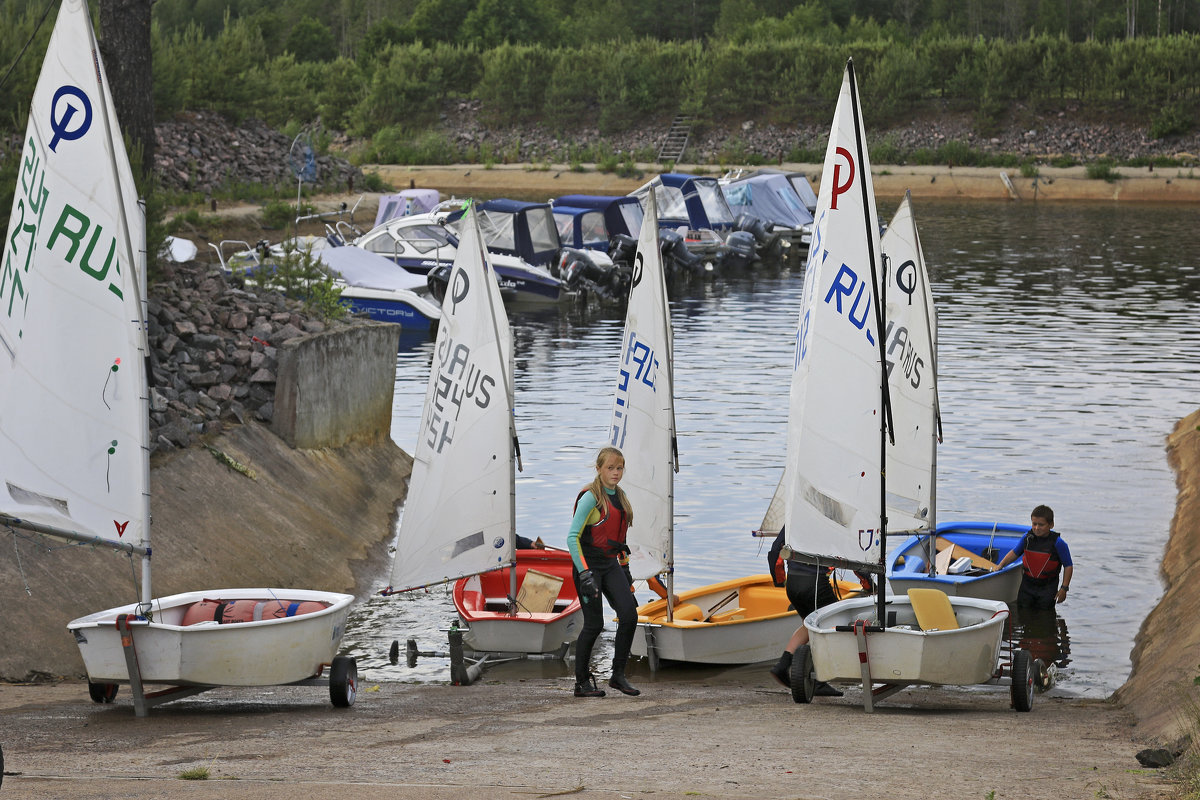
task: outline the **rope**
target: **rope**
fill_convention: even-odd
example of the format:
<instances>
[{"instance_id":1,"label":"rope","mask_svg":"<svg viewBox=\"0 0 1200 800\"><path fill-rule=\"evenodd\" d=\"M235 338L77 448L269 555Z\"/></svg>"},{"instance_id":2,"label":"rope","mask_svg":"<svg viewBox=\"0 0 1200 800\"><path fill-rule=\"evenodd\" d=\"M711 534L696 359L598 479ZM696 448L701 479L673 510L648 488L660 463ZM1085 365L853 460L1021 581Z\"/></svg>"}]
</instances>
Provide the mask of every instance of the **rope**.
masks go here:
<instances>
[{"instance_id":1,"label":"rope","mask_svg":"<svg viewBox=\"0 0 1200 800\"><path fill-rule=\"evenodd\" d=\"M24 56L27 49L36 37L50 10L56 0L47 0L46 5L38 22L34 30L29 39L22 48L2 79L0 79L0 90L2 90L13 72Z\"/></svg>"}]
</instances>

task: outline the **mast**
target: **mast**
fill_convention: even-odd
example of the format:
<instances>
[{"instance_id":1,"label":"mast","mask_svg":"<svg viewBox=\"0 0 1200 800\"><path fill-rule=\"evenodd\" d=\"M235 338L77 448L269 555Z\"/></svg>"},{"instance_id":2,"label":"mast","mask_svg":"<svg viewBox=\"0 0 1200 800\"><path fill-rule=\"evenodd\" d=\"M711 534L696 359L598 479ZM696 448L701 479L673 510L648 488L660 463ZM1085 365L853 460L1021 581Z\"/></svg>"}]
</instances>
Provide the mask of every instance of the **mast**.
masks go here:
<instances>
[{"instance_id":1,"label":"mast","mask_svg":"<svg viewBox=\"0 0 1200 800\"><path fill-rule=\"evenodd\" d=\"M879 503L880 514L879 527L880 548L878 562L874 571L878 577L876 594L877 613L880 625L886 626L885 599L886 588L885 567L887 513L886 494L886 459L890 412L889 394L886 370L886 343L883 336L884 326L884 299L881 295L879 255L875 253L873 245L872 214L863 214L865 235L872 278L872 290L875 296L876 340L879 354L880 406L879 422L880 426L879 447L880 488ZM865 139L861 126L861 111L852 59L847 59L847 68L850 78L849 84L854 112L855 139L858 161L864 171L869 169L865 145ZM859 182L864 210L871 208L874 201L868 190L868 182L865 178Z\"/></svg>"},{"instance_id":2,"label":"mast","mask_svg":"<svg viewBox=\"0 0 1200 800\"><path fill-rule=\"evenodd\" d=\"M148 317L145 230L144 215L139 222L140 240L135 246L120 174L115 156L116 147L125 147L118 128L114 135L115 110L110 108L111 97L106 85L106 73L102 70L99 49L88 13L87 29L93 61L98 67L96 74L98 90L97 94L101 107L107 145L110 152L109 169L113 186L117 196L117 212L131 271L135 274L129 284L135 295L132 307L137 309L139 317L136 321L138 331L137 344L141 355L134 368L138 378L141 412L141 439L139 446L141 453L143 528L142 541L144 548L141 558L141 601L137 610L140 615L149 616L153 596L151 583L149 426L149 351L147 339L147 321ZM138 201L138 213L145 213L142 204ZM87 2L83 0L84 9L87 13Z\"/></svg>"},{"instance_id":3,"label":"mast","mask_svg":"<svg viewBox=\"0 0 1200 800\"><path fill-rule=\"evenodd\" d=\"M509 528L508 541L513 545L508 565L510 579L508 599L509 614L516 615L517 577L515 548L516 536L516 472L521 470L519 441L515 426L515 391L511 345L506 356L504 342L511 337L507 329L501 333L496 305L499 298L493 288L497 285L478 224L477 210L472 206L470 213L471 223L476 232L475 243L480 251L479 255L487 288L486 295L498 357L499 367L507 398L509 433Z\"/></svg>"}]
</instances>

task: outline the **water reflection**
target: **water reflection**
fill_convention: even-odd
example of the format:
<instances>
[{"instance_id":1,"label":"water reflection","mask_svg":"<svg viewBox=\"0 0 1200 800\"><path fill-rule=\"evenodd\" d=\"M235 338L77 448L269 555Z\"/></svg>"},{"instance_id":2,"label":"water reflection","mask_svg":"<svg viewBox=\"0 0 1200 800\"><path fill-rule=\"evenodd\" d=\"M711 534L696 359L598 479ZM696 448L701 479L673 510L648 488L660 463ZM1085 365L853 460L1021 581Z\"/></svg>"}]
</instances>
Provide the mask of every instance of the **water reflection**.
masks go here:
<instances>
[{"instance_id":1,"label":"water reflection","mask_svg":"<svg viewBox=\"0 0 1200 800\"><path fill-rule=\"evenodd\" d=\"M1011 613L1012 637L1017 648L1027 650L1034 659L1040 659L1047 668L1053 665L1056 673L1055 681L1070 683L1070 672L1068 668L1071 662L1070 637L1065 620L1053 609L1039 609L1012 606Z\"/></svg>"},{"instance_id":2,"label":"water reflection","mask_svg":"<svg viewBox=\"0 0 1200 800\"><path fill-rule=\"evenodd\" d=\"M1125 680L1136 630L1159 596L1158 565L1174 511L1176 488L1163 452L1165 437L1200 398L1200 250L1193 245L1195 209L1001 203L920 203L915 208L939 314L939 386L945 438L938 452L938 518L1026 521L1033 506L1044 501L1056 511L1056 527L1069 540L1077 569L1069 602L1058 606L1054 639L1062 661L1068 623L1073 637L1064 689L1106 696ZM784 467L788 386L800 287L799 268L761 270L671 292L681 472L676 477L676 585L683 590L735 575L762 573L766 550L748 534L759 522ZM517 478L517 531L562 547L575 494L591 477L591 460L607 429L623 315L614 310L514 310L516 421L525 468ZM442 649L453 610L448 595L431 592L412 601L379 599L357 613L348 644L383 661L391 641L415 635L422 649ZM428 341L398 353L392 435L402 448L413 452L432 348ZM446 670L410 671L402 661L388 680L445 680Z\"/></svg>"}]
</instances>

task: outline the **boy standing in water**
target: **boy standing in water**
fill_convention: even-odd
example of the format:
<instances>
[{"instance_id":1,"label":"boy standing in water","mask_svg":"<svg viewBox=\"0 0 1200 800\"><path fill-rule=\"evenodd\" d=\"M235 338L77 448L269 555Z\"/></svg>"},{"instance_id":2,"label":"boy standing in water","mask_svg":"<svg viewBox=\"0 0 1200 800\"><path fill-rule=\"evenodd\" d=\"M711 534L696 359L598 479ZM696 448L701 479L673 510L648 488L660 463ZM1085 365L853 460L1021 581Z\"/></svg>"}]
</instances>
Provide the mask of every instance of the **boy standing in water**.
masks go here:
<instances>
[{"instance_id":1,"label":"boy standing in water","mask_svg":"<svg viewBox=\"0 0 1200 800\"><path fill-rule=\"evenodd\" d=\"M1052 509L1045 505L1038 505L1031 513L1031 529L1022 539L1015 548L1005 555L997 566L999 570L1023 555L1023 576L1017 600L1017 606L1045 609L1053 609L1056 603L1061 603L1065 601L1073 575L1073 563L1067 543L1053 530L1054 516Z\"/></svg>"}]
</instances>

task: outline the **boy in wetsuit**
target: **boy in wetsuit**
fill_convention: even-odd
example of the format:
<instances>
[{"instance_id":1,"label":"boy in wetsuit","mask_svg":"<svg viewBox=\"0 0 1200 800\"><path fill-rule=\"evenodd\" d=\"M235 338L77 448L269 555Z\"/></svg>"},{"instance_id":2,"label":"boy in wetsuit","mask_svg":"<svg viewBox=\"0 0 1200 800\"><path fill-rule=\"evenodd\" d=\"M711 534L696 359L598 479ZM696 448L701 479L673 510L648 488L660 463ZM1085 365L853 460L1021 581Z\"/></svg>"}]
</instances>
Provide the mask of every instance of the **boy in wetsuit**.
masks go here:
<instances>
[{"instance_id":1,"label":"boy in wetsuit","mask_svg":"<svg viewBox=\"0 0 1200 800\"><path fill-rule=\"evenodd\" d=\"M1017 599L1017 606L1052 610L1056 604L1065 601L1073 575L1073 563L1069 548L1059 534L1053 530L1054 516L1052 509L1045 505L1038 505L1031 513L1031 528L1013 550L1006 554L995 568L1001 569L1023 555L1023 576Z\"/></svg>"}]
</instances>

